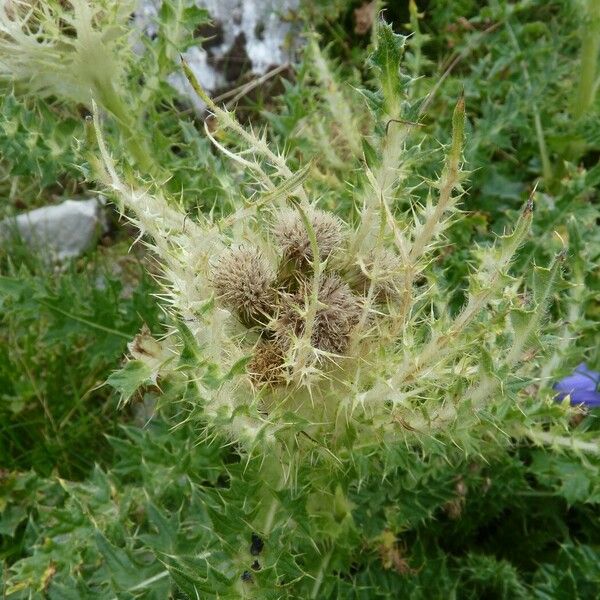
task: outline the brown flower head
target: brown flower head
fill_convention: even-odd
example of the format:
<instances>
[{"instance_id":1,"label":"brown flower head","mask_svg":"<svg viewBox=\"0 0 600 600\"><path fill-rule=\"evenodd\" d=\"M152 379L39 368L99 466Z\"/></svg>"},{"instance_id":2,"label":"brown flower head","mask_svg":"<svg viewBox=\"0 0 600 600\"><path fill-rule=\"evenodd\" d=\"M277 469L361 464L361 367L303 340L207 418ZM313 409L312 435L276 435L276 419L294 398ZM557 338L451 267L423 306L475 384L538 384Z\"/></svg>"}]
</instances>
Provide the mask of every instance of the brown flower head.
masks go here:
<instances>
[{"instance_id":1,"label":"brown flower head","mask_svg":"<svg viewBox=\"0 0 600 600\"><path fill-rule=\"evenodd\" d=\"M237 314L243 323L248 326L267 322L274 310L276 295L274 288L275 273L261 252L257 248L239 246L227 250L216 263L212 271L212 282L218 301Z\"/></svg>"},{"instance_id":2,"label":"brown flower head","mask_svg":"<svg viewBox=\"0 0 600 600\"><path fill-rule=\"evenodd\" d=\"M253 355L247 367L247 371L253 384L259 387L267 385L272 386L284 383L285 379L284 354L282 349L276 341L266 340L261 340L255 347Z\"/></svg>"},{"instance_id":3,"label":"brown flower head","mask_svg":"<svg viewBox=\"0 0 600 600\"><path fill-rule=\"evenodd\" d=\"M282 251L284 259L294 261L300 266L305 266L313 260L312 251L308 234L299 214L295 209L287 209L279 212L272 229L273 234ZM315 234L321 260L326 260L341 244L343 240L343 222L333 214L311 207L307 215Z\"/></svg>"},{"instance_id":4,"label":"brown flower head","mask_svg":"<svg viewBox=\"0 0 600 600\"><path fill-rule=\"evenodd\" d=\"M383 303L397 296L401 278L402 266L400 258L392 251L385 249L377 257L372 253L368 255L364 261L362 266L357 266L357 272L353 286L359 293L366 296L373 280L374 290L373 297L374 301Z\"/></svg>"},{"instance_id":5,"label":"brown flower head","mask_svg":"<svg viewBox=\"0 0 600 600\"><path fill-rule=\"evenodd\" d=\"M317 311L311 337L311 343L313 347L326 352L342 356L346 351L352 330L359 322L361 311L361 300L353 294L348 285L335 274L331 274L324 278L319 289L319 307ZM280 312L273 325L274 336L283 348L288 347L291 339L302 335L305 327L305 310L306 300L310 295L310 285L306 282L296 294L289 294L281 296Z\"/></svg>"},{"instance_id":6,"label":"brown flower head","mask_svg":"<svg viewBox=\"0 0 600 600\"><path fill-rule=\"evenodd\" d=\"M312 338L314 346L324 351L336 354L345 354L352 329L356 326L360 318L361 310L360 299L353 295L348 285L341 280L337 275L329 275L323 282L319 290L319 302L324 306L318 310Z\"/></svg>"}]
</instances>

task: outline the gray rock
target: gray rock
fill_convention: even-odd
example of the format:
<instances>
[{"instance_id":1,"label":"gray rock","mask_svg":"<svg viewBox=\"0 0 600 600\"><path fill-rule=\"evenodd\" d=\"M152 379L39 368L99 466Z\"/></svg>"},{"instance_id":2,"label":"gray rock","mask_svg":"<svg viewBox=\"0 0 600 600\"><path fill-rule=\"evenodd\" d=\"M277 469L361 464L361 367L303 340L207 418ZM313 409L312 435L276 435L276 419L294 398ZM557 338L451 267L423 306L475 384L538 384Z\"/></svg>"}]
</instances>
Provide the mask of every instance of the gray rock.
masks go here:
<instances>
[{"instance_id":1,"label":"gray rock","mask_svg":"<svg viewBox=\"0 0 600 600\"><path fill-rule=\"evenodd\" d=\"M133 406L133 424L141 428L145 428L155 417L157 412L157 399L156 394L149 392L151 393L145 393L141 402L136 402Z\"/></svg>"},{"instance_id":2,"label":"gray rock","mask_svg":"<svg viewBox=\"0 0 600 600\"><path fill-rule=\"evenodd\" d=\"M233 87L243 72L259 76L265 74L269 69L292 61L298 44L298 38L295 34L293 20L289 18L298 9L300 0L196 0L196 5L207 10L213 22L200 35L211 39L190 48L185 52L184 57L200 83L209 93ZM161 0L140 0L136 14L136 21L141 29L151 35L156 29L153 23ZM179 92L193 102L198 109L204 109L203 105L181 73L174 73L168 80Z\"/></svg>"},{"instance_id":3,"label":"gray rock","mask_svg":"<svg viewBox=\"0 0 600 600\"><path fill-rule=\"evenodd\" d=\"M0 241L5 241L15 234L34 250L42 253L44 257L50 260L60 261L79 256L97 240L102 231L106 229L106 225L101 202L95 198L86 200L67 200L58 205L42 207L17 216L3 219L0 223Z\"/></svg>"}]
</instances>

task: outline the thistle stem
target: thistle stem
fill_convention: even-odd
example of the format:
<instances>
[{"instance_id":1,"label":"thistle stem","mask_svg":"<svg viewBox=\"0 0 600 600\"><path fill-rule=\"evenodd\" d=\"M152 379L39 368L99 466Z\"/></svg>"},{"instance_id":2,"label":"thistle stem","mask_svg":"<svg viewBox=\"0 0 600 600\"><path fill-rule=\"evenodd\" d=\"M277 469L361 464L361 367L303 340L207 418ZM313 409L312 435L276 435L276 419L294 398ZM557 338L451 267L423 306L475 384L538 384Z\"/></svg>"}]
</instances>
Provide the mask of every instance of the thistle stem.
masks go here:
<instances>
[{"instance_id":1,"label":"thistle stem","mask_svg":"<svg viewBox=\"0 0 600 600\"><path fill-rule=\"evenodd\" d=\"M318 299L322 266L316 235L314 229L306 212L299 203L296 206L303 224L306 229L307 235L309 239L313 260L312 264L313 272L313 280L310 299L305 321L305 326L295 367L298 370L302 369L306 363L311 342L319 301Z\"/></svg>"},{"instance_id":2,"label":"thistle stem","mask_svg":"<svg viewBox=\"0 0 600 600\"><path fill-rule=\"evenodd\" d=\"M600 49L600 0L587 0L586 20L581 50L580 73L579 81L573 109L573 115L575 119L579 119L583 117L590 107L593 101L595 92L598 56Z\"/></svg>"},{"instance_id":3,"label":"thistle stem","mask_svg":"<svg viewBox=\"0 0 600 600\"><path fill-rule=\"evenodd\" d=\"M352 153L356 157L360 157L362 150L362 146L360 133L354 121L352 111L348 103L344 97L315 39L312 39L310 46L310 50L312 54L315 73L323 91L332 118L339 127L340 131Z\"/></svg>"},{"instance_id":4,"label":"thistle stem","mask_svg":"<svg viewBox=\"0 0 600 600\"><path fill-rule=\"evenodd\" d=\"M130 111L127 108L122 99L111 84L104 86L98 85L96 89L96 95L99 102L117 121L124 135L125 141L127 148L134 160L135 165L141 172L150 173L156 172L156 166L152 157L146 145L140 138L139 128L136 127Z\"/></svg>"},{"instance_id":5,"label":"thistle stem","mask_svg":"<svg viewBox=\"0 0 600 600\"><path fill-rule=\"evenodd\" d=\"M279 171L285 177L291 178L295 175L289 168L283 157L273 152L265 140L257 137L243 128L230 111L221 109L210 97L202 87L186 61L182 58L182 66L185 76L195 92L217 118L223 127L231 129L247 142L253 151L266 157ZM299 185L295 191L301 199L304 204L308 205L308 198L302 185Z\"/></svg>"},{"instance_id":6,"label":"thistle stem","mask_svg":"<svg viewBox=\"0 0 600 600\"><path fill-rule=\"evenodd\" d=\"M272 502L266 515L264 524L262 530L263 534L266 536L269 534L272 528L277 509L279 502L275 497Z\"/></svg>"},{"instance_id":7,"label":"thistle stem","mask_svg":"<svg viewBox=\"0 0 600 600\"><path fill-rule=\"evenodd\" d=\"M459 341L460 335L474 320L495 292L502 275L508 268L514 255L530 230L533 212L533 196L534 190L528 200L512 233L501 246L500 256L495 262L484 285L470 295L466 305L444 333L434 333L420 354L417 361L405 365L391 380L393 386L412 381L426 368L434 364L439 360L447 360L462 350ZM452 348L448 349L449 342L455 342Z\"/></svg>"},{"instance_id":8,"label":"thistle stem","mask_svg":"<svg viewBox=\"0 0 600 600\"><path fill-rule=\"evenodd\" d=\"M581 451L600 455L600 445L597 443L584 441L573 436L563 436L554 434L550 432L522 428L519 432L522 436L528 438L537 445L553 446L565 449L570 449L574 451Z\"/></svg>"},{"instance_id":9,"label":"thistle stem","mask_svg":"<svg viewBox=\"0 0 600 600\"><path fill-rule=\"evenodd\" d=\"M463 151L465 132L465 96L461 94L454 109L452 120L452 139L450 149L442 179L439 199L432 216L417 238L411 252L412 257L418 257L435 233L435 226L441 219L446 211L451 207L455 200L452 195L454 190L460 187L460 162Z\"/></svg>"},{"instance_id":10,"label":"thistle stem","mask_svg":"<svg viewBox=\"0 0 600 600\"><path fill-rule=\"evenodd\" d=\"M423 36L420 28L419 21L420 16L418 12L418 8L415 0L409 0L409 6L410 24L413 35L411 39L411 48L413 49L414 63L413 67L414 87L414 96L418 98L421 85L421 80L419 79L421 75L422 56Z\"/></svg>"},{"instance_id":11,"label":"thistle stem","mask_svg":"<svg viewBox=\"0 0 600 600\"><path fill-rule=\"evenodd\" d=\"M261 473L263 481L269 480L275 483L273 490L275 492L281 489L285 486L287 479L284 467L285 464L282 459L279 452L276 452L274 456L269 460L269 464L261 467ZM265 537L269 535L273 527L279 503L278 497L274 496L266 512L260 512L260 515L264 514L264 518L261 526L258 526L258 529ZM258 520L259 524L262 521Z\"/></svg>"},{"instance_id":12,"label":"thistle stem","mask_svg":"<svg viewBox=\"0 0 600 600\"><path fill-rule=\"evenodd\" d=\"M319 597L319 591L322 584L324 578L325 572L329 564L333 551L332 547L323 557L316 575L315 582L312 589L310 598L313 600Z\"/></svg>"}]
</instances>

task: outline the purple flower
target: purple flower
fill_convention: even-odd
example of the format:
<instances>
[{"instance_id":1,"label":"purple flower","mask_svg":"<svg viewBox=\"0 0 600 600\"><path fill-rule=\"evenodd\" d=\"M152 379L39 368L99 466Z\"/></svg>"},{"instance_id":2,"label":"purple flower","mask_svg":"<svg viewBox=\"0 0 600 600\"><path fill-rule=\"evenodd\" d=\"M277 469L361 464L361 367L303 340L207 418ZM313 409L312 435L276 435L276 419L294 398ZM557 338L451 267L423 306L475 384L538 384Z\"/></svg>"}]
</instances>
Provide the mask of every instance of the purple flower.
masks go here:
<instances>
[{"instance_id":1,"label":"purple flower","mask_svg":"<svg viewBox=\"0 0 600 600\"><path fill-rule=\"evenodd\" d=\"M555 384L553 388L559 392L556 399L561 402L568 394L572 405L583 404L591 408L600 407L600 373L589 369L585 363L580 363L572 373Z\"/></svg>"}]
</instances>

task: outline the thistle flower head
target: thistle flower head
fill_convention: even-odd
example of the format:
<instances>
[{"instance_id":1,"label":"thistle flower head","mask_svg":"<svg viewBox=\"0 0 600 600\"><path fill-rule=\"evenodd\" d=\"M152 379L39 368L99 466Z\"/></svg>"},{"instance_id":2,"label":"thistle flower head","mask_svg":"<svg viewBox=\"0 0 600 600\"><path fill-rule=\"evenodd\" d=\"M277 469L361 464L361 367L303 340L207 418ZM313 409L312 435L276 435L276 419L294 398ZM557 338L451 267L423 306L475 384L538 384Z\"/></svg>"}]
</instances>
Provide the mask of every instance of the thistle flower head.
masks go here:
<instances>
[{"instance_id":1,"label":"thistle flower head","mask_svg":"<svg viewBox=\"0 0 600 600\"><path fill-rule=\"evenodd\" d=\"M358 323L362 311L361 300L353 294L348 285L336 275L330 275L325 278L319 289L319 299L320 307L317 312L312 338L313 346L323 351L341 355L346 352L351 332Z\"/></svg>"},{"instance_id":2,"label":"thistle flower head","mask_svg":"<svg viewBox=\"0 0 600 600\"><path fill-rule=\"evenodd\" d=\"M279 212L272 228L273 235L282 252L284 259L296 262L301 265L306 265L313 260L312 251L309 236L298 212L293 209L286 209ZM313 208L308 211L308 218L314 231L321 260L326 260L334 251L340 247L343 241L343 223L337 216L319 209Z\"/></svg>"},{"instance_id":3,"label":"thistle flower head","mask_svg":"<svg viewBox=\"0 0 600 600\"><path fill-rule=\"evenodd\" d=\"M353 294L349 286L336 274L330 274L323 279L318 291L318 305L311 335L311 346L323 352L338 355L345 355L352 330L359 322L361 311L361 299ZM310 283L304 282L295 294L286 294L282 296L280 313L272 326L276 338L283 347L289 347L293 338L301 336L305 332L306 320L306 305L311 292Z\"/></svg>"},{"instance_id":4,"label":"thistle flower head","mask_svg":"<svg viewBox=\"0 0 600 600\"><path fill-rule=\"evenodd\" d=\"M213 267L211 276L213 287L217 296L217 300L237 315L244 324L251 325L258 323L265 322L273 312L275 299L274 283L275 279L275 274L269 263L259 250L252 247L239 246L230 248L223 253Z\"/></svg>"},{"instance_id":5,"label":"thistle flower head","mask_svg":"<svg viewBox=\"0 0 600 600\"><path fill-rule=\"evenodd\" d=\"M358 292L366 296L369 292L371 285L373 286L373 301L377 303L381 303L392 300L397 297L402 275L402 263L399 256L387 248L383 248L378 252L370 252L366 258L360 261L352 280L353 286Z\"/></svg>"},{"instance_id":6,"label":"thistle flower head","mask_svg":"<svg viewBox=\"0 0 600 600\"><path fill-rule=\"evenodd\" d=\"M247 371L253 384L257 387L268 386L274 386L285 382L284 352L280 345L276 341L268 340L260 340L254 349L252 357L247 366Z\"/></svg>"}]
</instances>

